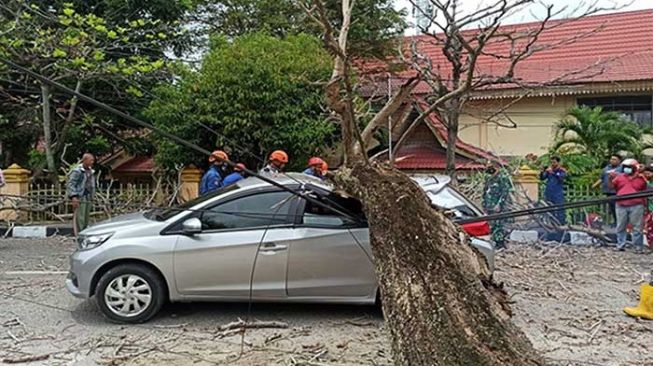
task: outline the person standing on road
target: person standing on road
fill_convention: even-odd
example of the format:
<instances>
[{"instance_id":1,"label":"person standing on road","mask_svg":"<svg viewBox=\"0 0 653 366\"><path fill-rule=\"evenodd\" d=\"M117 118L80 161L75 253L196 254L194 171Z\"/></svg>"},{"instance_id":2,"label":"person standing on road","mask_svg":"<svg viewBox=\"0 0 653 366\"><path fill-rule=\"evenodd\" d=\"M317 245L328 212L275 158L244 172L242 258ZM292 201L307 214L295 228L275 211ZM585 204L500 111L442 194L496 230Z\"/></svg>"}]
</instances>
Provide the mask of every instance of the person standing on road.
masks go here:
<instances>
[{"instance_id":1,"label":"person standing on road","mask_svg":"<svg viewBox=\"0 0 653 366\"><path fill-rule=\"evenodd\" d=\"M625 250L628 223L632 225L632 241L639 252L643 249L643 240L642 233L645 198L632 198L632 199L618 200L616 203L617 227L617 250L621 251ZM615 189L617 197L634 193L641 192L647 189L647 181L644 175L638 171L638 162L634 159L625 159L622 165L623 173L620 174L615 172L610 173L610 179L611 186Z\"/></svg>"},{"instance_id":2,"label":"person standing on road","mask_svg":"<svg viewBox=\"0 0 653 366\"><path fill-rule=\"evenodd\" d=\"M208 159L211 165L205 174L204 174L200 183L200 195L204 195L215 191L223 186L223 174L225 161L229 160L228 155L224 151L216 150L210 155Z\"/></svg>"},{"instance_id":3,"label":"person standing on road","mask_svg":"<svg viewBox=\"0 0 653 366\"><path fill-rule=\"evenodd\" d=\"M609 174L613 172L622 173L621 161L621 157L617 155L612 155L609 162L603 169L601 174L600 179L595 182L592 187L595 188L601 187L603 194L607 197L612 197L616 195L615 189L610 187L610 179ZM613 201L608 204L608 208L609 214L612 219L612 222L616 224L616 203L617 202Z\"/></svg>"},{"instance_id":4,"label":"person standing on road","mask_svg":"<svg viewBox=\"0 0 653 366\"><path fill-rule=\"evenodd\" d=\"M510 196L512 189L512 185L508 176L495 165L489 165L486 170L483 198L483 206L487 214L495 214L505 211L510 201ZM497 249L502 249L506 248L506 239L507 233L505 229L506 219L494 220L490 222L492 240L493 240Z\"/></svg>"},{"instance_id":5,"label":"person standing on road","mask_svg":"<svg viewBox=\"0 0 653 366\"><path fill-rule=\"evenodd\" d=\"M265 176L275 176L283 171L286 164L290 161L286 152L282 150L276 150L270 154L267 165L258 173Z\"/></svg>"},{"instance_id":6,"label":"person standing on road","mask_svg":"<svg viewBox=\"0 0 653 366\"><path fill-rule=\"evenodd\" d=\"M224 179L223 183L223 187L230 186L228 185L234 184L243 179L244 179L246 166L242 163L238 163L234 168L234 172L229 175Z\"/></svg>"},{"instance_id":7,"label":"person standing on road","mask_svg":"<svg viewBox=\"0 0 653 366\"><path fill-rule=\"evenodd\" d=\"M93 167L96 158L90 153L85 153L82 158L81 164L74 168L69 174L67 185L67 194L72 203L73 211L73 229L76 236L89 225L90 213L92 206L92 201L96 188Z\"/></svg>"},{"instance_id":8,"label":"person standing on road","mask_svg":"<svg viewBox=\"0 0 653 366\"><path fill-rule=\"evenodd\" d=\"M546 186L544 194L545 201L551 204L562 204L565 202L564 189L564 182L568 172L561 166L561 159L557 156L553 156L551 159L551 165L548 167L543 169L540 174L540 179L546 182ZM566 224L566 218L565 211L564 209L558 210L553 213L558 223L562 225Z\"/></svg>"}]
</instances>

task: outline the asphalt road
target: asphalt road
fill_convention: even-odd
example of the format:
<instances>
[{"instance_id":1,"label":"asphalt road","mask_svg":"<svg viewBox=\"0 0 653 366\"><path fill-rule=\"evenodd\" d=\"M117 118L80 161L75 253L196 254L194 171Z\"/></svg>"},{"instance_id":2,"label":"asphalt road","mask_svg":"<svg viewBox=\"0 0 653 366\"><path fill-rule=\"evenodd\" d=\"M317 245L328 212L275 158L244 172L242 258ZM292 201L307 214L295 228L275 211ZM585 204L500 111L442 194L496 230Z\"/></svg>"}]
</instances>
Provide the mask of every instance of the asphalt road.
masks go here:
<instances>
[{"instance_id":1,"label":"asphalt road","mask_svg":"<svg viewBox=\"0 0 653 366\"><path fill-rule=\"evenodd\" d=\"M46 240L4 239L0 241L0 356L0 362L16 362L47 365L148 364L164 362L168 364L240 364L244 365L285 364L304 362L329 362L333 364L389 364L389 351L381 313L376 307L354 306L261 304L253 304L250 311L248 304L200 303L167 304L159 315L146 324L136 326L118 325L108 322L97 309L93 300L85 301L72 297L63 286L67 268L67 257L74 247L73 241L60 238L52 238ZM243 343L239 334L224 334L219 328L228 323L247 318L251 319L283 322L289 326L285 329L248 329ZM24 361L36 359L30 363Z\"/></svg>"},{"instance_id":2,"label":"asphalt road","mask_svg":"<svg viewBox=\"0 0 653 366\"><path fill-rule=\"evenodd\" d=\"M195 303L166 305L157 317L142 325L116 325L105 320L92 301L83 301L68 294L63 285L67 269L67 257L74 247L72 240L57 237L44 240L0 239L0 363L18 363L22 365L181 365L391 365L388 333L379 310L374 307L311 305L253 304L250 312L247 304ZM650 348L653 337L653 323L630 318L623 314L623 306L637 304L639 284L652 267L653 254L643 255L630 252L614 252L608 248L567 246L556 243L515 246L497 256L496 280L504 283L513 301L514 323L521 328L551 365L653 366ZM245 336L220 329L227 324L246 317L254 320L283 322L286 328L248 329Z\"/></svg>"}]
</instances>

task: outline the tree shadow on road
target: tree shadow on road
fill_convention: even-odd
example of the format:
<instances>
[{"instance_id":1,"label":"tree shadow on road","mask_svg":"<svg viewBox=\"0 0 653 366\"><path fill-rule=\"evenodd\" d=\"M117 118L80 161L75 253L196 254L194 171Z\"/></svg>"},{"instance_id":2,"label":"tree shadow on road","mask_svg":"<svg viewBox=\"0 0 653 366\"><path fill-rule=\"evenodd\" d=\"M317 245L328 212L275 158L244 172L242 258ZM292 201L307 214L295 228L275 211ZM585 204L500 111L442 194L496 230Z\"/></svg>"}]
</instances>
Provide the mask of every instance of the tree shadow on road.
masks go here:
<instances>
[{"instance_id":1,"label":"tree shadow on road","mask_svg":"<svg viewBox=\"0 0 653 366\"><path fill-rule=\"evenodd\" d=\"M346 322L355 319L379 324L383 322L383 316L380 306L358 305L326 304L251 303L251 312L249 303L201 302L182 302L178 303L167 303L156 316L147 323L152 325L199 324L203 326L219 326L239 319L274 320L286 322L291 326L315 325L325 322ZM94 299L82 302L72 310L72 316L78 322L91 326L95 325L104 326L109 322L98 310Z\"/></svg>"}]
</instances>

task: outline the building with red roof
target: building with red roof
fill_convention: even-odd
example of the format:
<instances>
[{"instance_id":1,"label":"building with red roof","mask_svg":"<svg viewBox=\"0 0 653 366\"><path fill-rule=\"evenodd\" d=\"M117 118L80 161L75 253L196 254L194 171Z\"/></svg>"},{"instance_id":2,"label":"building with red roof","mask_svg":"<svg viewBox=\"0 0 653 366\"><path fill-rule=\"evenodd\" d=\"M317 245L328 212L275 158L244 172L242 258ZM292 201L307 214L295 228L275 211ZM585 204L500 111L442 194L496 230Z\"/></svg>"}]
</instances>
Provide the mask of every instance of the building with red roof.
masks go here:
<instances>
[{"instance_id":1,"label":"building with red roof","mask_svg":"<svg viewBox=\"0 0 653 366\"><path fill-rule=\"evenodd\" d=\"M590 16L581 19L551 21L536 45L550 47L534 54L517 65L515 75L520 85L508 84L496 85L472 92L460 117L459 142L456 147L458 169L473 169L483 166L481 162L493 156L524 156L530 153L539 154L546 152L554 137L554 124L561 119L569 108L575 105L602 106L606 110L621 112L637 123L653 128L653 25L653 9ZM400 169L411 171L443 170L446 142L446 129L434 114L401 141L394 141L396 164ZM430 59L435 68L445 70L448 65L437 42L430 36L409 37L424 56ZM474 75L502 75L508 67L508 60L489 56L480 56ZM422 102L431 89L424 83L415 88L412 115L416 116ZM510 45L505 42L495 42L487 46L486 52L493 54L507 54ZM542 23L524 23L505 26L499 29L521 32L535 29ZM503 111L500 118L488 123L488 118L499 110ZM396 87L404 81L400 78L390 78L390 85ZM393 135L397 140L405 131L399 126ZM382 88L388 89L388 79L378 84Z\"/></svg>"},{"instance_id":2,"label":"building with red roof","mask_svg":"<svg viewBox=\"0 0 653 366\"><path fill-rule=\"evenodd\" d=\"M122 148L110 154L98 158L98 163L108 168L108 172L107 179L116 180L123 183L134 183L139 184L152 182L155 169L155 163L153 157L148 155L133 155L129 153L123 148Z\"/></svg>"}]
</instances>

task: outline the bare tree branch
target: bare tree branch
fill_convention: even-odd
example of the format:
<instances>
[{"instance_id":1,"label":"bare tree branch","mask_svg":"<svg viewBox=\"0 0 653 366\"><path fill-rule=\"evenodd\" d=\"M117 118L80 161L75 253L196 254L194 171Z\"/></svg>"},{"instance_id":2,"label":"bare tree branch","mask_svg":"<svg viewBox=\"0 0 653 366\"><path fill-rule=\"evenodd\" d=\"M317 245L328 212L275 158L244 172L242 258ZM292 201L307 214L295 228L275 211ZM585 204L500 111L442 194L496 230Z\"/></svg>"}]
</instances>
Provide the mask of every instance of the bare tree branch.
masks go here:
<instances>
[{"instance_id":1,"label":"bare tree branch","mask_svg":"<svg viewBox=\"0 0 653 366\"><path fill-rule=\"evenodd\" d=\"M405 102L411 94L414 89L419 83L421 79L418 77L414 77L406 81L393 96L374 117L363 130L361 138L363 142L356 145L356 154L364 153L375 132L379 127L387 125L388 120Z\"/></svg>"}]
</instances>

